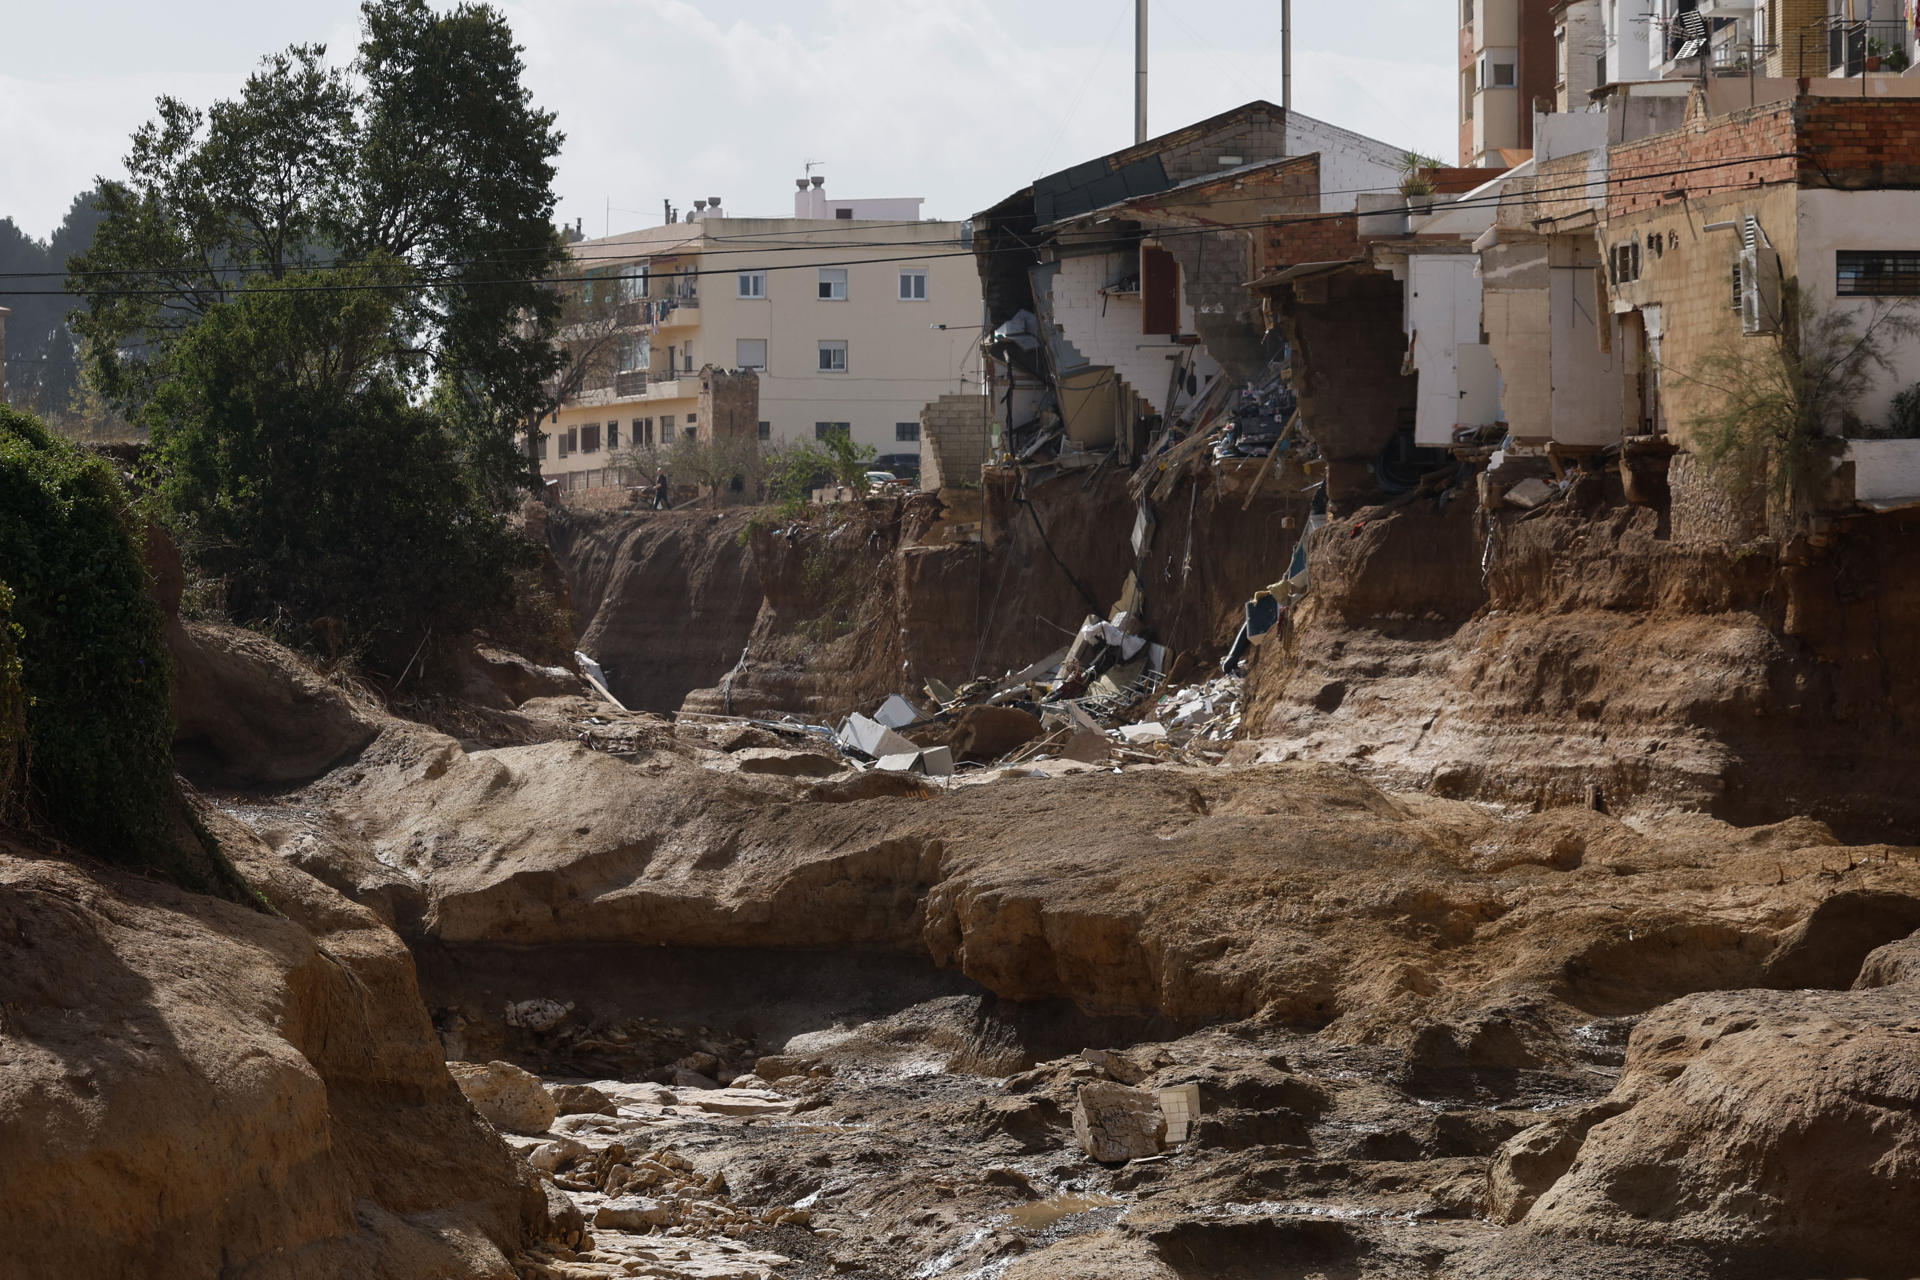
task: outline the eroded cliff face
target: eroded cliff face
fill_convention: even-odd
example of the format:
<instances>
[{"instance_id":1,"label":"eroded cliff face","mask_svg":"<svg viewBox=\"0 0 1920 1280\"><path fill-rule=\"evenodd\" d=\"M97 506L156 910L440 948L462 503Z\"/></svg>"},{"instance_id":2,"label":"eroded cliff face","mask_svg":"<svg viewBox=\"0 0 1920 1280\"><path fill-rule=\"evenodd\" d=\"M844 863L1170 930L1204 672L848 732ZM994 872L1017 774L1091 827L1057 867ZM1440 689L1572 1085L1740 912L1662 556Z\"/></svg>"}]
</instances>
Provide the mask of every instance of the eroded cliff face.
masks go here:
<instances>
[{"instance_id":1,"label":"eroded cliff face","mask_svg":"<svg viewBox=\"0 0 1920 1280\"><path fill-rule=\"evenodd\" d=\"M659 711L677 710L688 691L712 685L738 661L760 614L763 594L758 566L742 535L751 516L737 509L715 512L689 508L670 512L559 512L548 518L548 541L565 572L580 631L579 647L603 665L615 695L632 708Z\"/></svg>"},{"instance_id":2,"label":"eroded cliff face","mask_svg":"<svg viewBox=\"0 0 1920 1280\"><path fill-rule=\"evenodd\" d=\"M1467 503L1364 511L1330 525L1311 546L1312 589L1278 642L1259 651L1249 678L1253 701L1243 758L1343 760L1394 785L1531 807L1586 802L1591 786L1615 809L1694 808L1745 823L1809 814L1856 838L1896 837L1920 819L1920 798L1902 782L1920 761L1903 727L1920 708L1915 621L1920 621L1920 543L1910 522L1887 518L1840 528L1824 545L1755 543L1738 548L1670 541L1655 510L1626 505L1595 479L1566 503L1527 519L1490 518Z\"/></svg>"}]
</instances>

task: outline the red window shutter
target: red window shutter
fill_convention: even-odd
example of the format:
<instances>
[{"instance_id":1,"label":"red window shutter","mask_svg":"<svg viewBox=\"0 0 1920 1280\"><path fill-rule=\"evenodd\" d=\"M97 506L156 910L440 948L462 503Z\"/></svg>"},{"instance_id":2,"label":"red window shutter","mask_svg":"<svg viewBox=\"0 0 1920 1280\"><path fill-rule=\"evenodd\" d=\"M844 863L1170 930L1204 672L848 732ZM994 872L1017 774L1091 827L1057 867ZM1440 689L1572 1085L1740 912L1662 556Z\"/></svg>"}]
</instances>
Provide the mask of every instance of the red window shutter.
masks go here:
<instances>
[{"instance_id":1,"label":"red window shutter","mask_svg":"<svg viewBox=\"0 0 1920 1280\"><path fill-rule=\"evenodd\" d=\"M1141 281L1143 312L1143 334L1175 336L1179 331L1178 272L1176 261L1168 251L1145 245L1141 251Z\"/></svg>"}]
</instances>

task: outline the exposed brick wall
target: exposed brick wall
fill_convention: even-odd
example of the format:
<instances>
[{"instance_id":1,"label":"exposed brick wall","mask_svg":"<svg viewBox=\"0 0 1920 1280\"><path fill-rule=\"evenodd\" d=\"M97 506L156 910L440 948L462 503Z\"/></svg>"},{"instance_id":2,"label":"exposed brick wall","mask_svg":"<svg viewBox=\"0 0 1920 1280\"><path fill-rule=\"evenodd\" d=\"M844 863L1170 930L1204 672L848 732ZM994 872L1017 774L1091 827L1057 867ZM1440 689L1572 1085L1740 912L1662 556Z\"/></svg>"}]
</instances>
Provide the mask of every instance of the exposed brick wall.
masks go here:
<instances>
[{"instance_id":1,"label":"exposed brick wall","mask_svg":"<svg viewBox=\"0 0 1920 1280\"><path fill-rule=\"evenodd\" d=\"M1920 98L1861 99L1810 97L1800 99L1795 105L1802 159L1798 176L1802 186L1848 188L1920 187Z\"/></svg>"},{"instance_id":2,"label":"exposed brick wall","mask_svg":"<svg viewBox=\"0 0 1920 1280\"><path fill-rule=\"evenodd\" d=\"M1359 256L1358 215L1342 214L1337 216L1322 215L1315 219L1281 223L1268 229L1264 246L1265 260L1261 265L1262 273L1304 263L1343 261Z\"/></svg>"},{"instance_id":3,"label":"exposed brick wall","mask_svg":"<svg viewBox=\"0 0 1920 1280\"><path fill-rule=\"evenodd\" d=\"M991 401L981 395L947 394L923 407L920 417L922 444L921 488L929 491L944 488L977 488L987 455Z\"/></svg>"},{"instance_id":4,"label":"exposed brick wall","mask_svg":"<svg viewBox=\"0 0 1920 1280\"><path fill-rule=\"evenodd\" d=\"M1795 103L1774 103L1707 120L1693 119L1679 129L1611 147L1607 210L1609 218L1660 208L1681 197L1794 180L1800 169L1793 155L1796 144L1794 121Z\"/></svg>"}]
</instances>

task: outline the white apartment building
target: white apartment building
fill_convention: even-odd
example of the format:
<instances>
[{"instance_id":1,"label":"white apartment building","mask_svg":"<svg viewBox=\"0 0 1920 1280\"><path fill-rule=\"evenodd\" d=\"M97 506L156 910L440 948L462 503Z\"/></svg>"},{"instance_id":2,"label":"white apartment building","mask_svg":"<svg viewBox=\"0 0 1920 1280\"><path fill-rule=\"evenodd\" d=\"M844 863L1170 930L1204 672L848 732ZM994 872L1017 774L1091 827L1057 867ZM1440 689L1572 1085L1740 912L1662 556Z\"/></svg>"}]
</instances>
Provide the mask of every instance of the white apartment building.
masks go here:
<instances>
[{"instance_id":1,"label":"white apartment building","mask_svg":"<svg viewBox=\"0 0 1920 1280\"><path fill-rule=\"evenodd\" d=\"M574 244L576 272L603 279L619 300L621 331L616 371L571 399L543 426L541 472L567 490L620 482L611 470L615 451L700 434L702 368L754 370L758 375L758 434L768 442L820 438L838 430L883 455L918 454L920 410L945 393L982 393L977 340L983 299L967 223L919 220L919 199L835 201L818 181L799 180L793 218L749 218L729 216L716 202L700 201L687 221Z\"/></svg>"}]
</instances>

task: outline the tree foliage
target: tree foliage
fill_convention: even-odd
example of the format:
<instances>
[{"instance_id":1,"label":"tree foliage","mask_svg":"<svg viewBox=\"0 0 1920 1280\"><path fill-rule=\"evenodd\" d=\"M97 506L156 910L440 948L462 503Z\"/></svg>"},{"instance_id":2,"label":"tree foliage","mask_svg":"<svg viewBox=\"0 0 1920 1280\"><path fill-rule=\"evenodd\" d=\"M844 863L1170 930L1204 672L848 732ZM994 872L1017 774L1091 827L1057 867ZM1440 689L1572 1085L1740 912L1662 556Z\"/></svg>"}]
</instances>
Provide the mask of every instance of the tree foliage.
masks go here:
<instances>
[{"instance_id":1,"label":"tree foliage","mask_svg":"<svg viewBox=\"0 0 1920 1280\"><path fill-rule=\"evenodd\" d=\"M6 379L8 400L16 407L39 415L50 422L86 411L85 390L82 385L80 352L67 315L81 300L73 295L54 292L69 256L87 250L103 215L94 207L96 193L89 191L74 198L61 224L45 243L25 234L9 219L0 219L0 273L20 275L19 292L8 293L6 284L0 284L0 304L12 312L6 319Z\"/></svg>"},{"instance_id":2,"label":"tree foliage","mask_svg":"<svg viewBox=\"0 0 1920 1280\"><path fill-rule=\"evenodd\" d=\"M1729 335L1690 369L1669 371L1707 394L1709 406L1692 420L1693 447L1712 476L1734 497L1748 503L1771 502L1786 511L1809 503L1824 462L1834 456L1847 436L1866 432L1857 415L1857 404L1878 373L1891 372L1890 354L1895 344L1912 339L1920 330L1908 312L1898 307L1875 307L1862 323L1842 310L1814 307L1798 289L1784 288L1774 333L1761 336Z\"/></svg>"},{"instance_id":3,"label":"tree foliage","mask_svg":"<svg viewBox=\"0 0 1920 1280\"><path fill-rule=\"evenodd\" d=\"M188 555L200 570L222 582L228 612L294 643L314 643L328 651L365 643L378 667L403 660L429 628L447 636L469 628L508 603L512 570L531 564L531 546L481 494L440 414L411 400L393 371L400 358L383 294L377 287L389 271L370 266L306 274L342 286L337 292L305 289L293 280L256 282L207 316L177 343L147 412L161 457L155 490Z\"/></svg>"},{"instance_id":4,"label":"tree foliage","mask_svg":"<svg viewBox=\"0 0 1920 1280\"><path fill-rule=\"evenodd\" d=\"M322 45L297 45L265 59L236 97L202 111L168 97L132 140L125 183L102 183L103 222L90 249L72 261L72 285L89 303L78 323L99 388L153 430L164 510L195 569L226 580L228 605L241 621L266 622L295 639L311 624L335 643L409 648L426 629L463 626L500 600L520 551L500 518L538 481L520 436L545 407L545 384L561 364L553 339L561 301L546 281L565 254L551 219L553 162L562 141L551 115L532 106L518 46L497 10L465 2L438 13L423 0L366 0L358 56L350 68L328 66Z\"/></svg>"},{"instance_id":5,"label":"tree foliage","mask_svg":"<svg viewBox=\"0 0 1920 1280\"><path fill-rule=\"evenodd\" d=\"M28 416L0 407L0 566L6 566L17 660L12 669L24 709L26 816L104 860L160 871L190 888L230 892L238 885L232 871L187 820L173 771L168 669L160 610L148 594L140 536L113 471L101 460L87 456ZM0 642L0 713L6 701L6 644Z\"/></svg>"}]
</instances>

